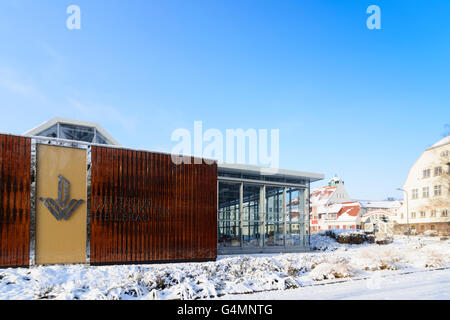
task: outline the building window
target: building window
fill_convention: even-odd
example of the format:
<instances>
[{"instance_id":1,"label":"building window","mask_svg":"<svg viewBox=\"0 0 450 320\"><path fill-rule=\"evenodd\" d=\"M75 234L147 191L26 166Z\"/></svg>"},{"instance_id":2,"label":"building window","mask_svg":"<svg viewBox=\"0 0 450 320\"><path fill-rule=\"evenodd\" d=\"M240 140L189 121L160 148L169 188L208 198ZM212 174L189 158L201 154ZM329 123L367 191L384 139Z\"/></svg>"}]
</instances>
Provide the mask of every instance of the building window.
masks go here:
<instances>
[{"instance_id":1,"label":"building window","mask_svg":"<svg viewBox=\"0 0 450 320\"><path fill-rule=\"evenodd\" d=\"M240 207L240 183L219 182L218 213L218 247L241 247Z\"/></svg>"},{"instance_id":2,"label":"building window","mask_svg":"<svg viewBox=\"0 0 450 320\"><path fill-rule=\"evenodd\" d=\"M412 189L412 199L418 199L419 195L419 190L417 189Z\"/></svg>"},{"instance_id":3,"label":"building window","mask_svg":"<svg viewBox=\"0 0 450 320\"><path fill-rule=\"evenodd\" d=\"M56 124L45 130L40 133L39 132L39 136L41 136L53 138L57 138L58 136L58 129L57 131L58 125Z\"/></svg>"},{"instance_id":4,"label":"building window","mask_svg":"<svg viewBox=\"0 0 450 320\"><path fill-rule=\"evenodd\" d=\"M432 225L430 226L431 230L435 230L435 225Z\"/></svg>"},{"instance_id":5,"label":"building window","mask_svg":"<svg viewBox=\"0 0 450 320\"><path fill-rule=\"evenodd\" d=\"M449 151L447 150L442 152L441 153L441 157L448 157L449 155Z\"/></svg>"},{"instance_id":6,"label":"building window","mask_svg":"<svg viewBox=\"0 0 450 320\"><path fill-rule=\"evenodd\" d=\"M242 240L243 238L242 247L258 247L263 246L263 237L264 227L262 223L263 218L261 209L262 187L261 185L245 184L243 186L243 202L242 206L243 210L242 215Z\"/></svg>"},{"instance_id":7,"label":"building window","mask_svg":"<svg viewBox=\"0 0 450 320\"><path fill-rule=\"evenodd\" d=\"M416 212L412 212L411 214L411 218L414 219L416 218Z\"/></svg>"},{"instance_id":8,"label":"building window","mask_svg":"<svg viewBox=\"0 0 450 320\"><path fill-rule=\"evenodd\" d=\"M442 193L441 189L441 185L435 185L434 188L434 196L441 196Z\"/></svg>"},{"instance_id":9,"label":"building window","mask_svg":"<svg viewBox=\"0 0 450 320\"><path fill-rule=\"evenodd\" d=\"M423 198L428 198L429 196L429 187L423 187Z\"/></svg>"},{"instance_id":10,"label":"building window","mask_svg":"<svg viewBox=\"0 0 450 320\"><path fill-rule=\"evenodd\" d=\"M284 245L284 217L283 219L284 211L283 206L284 191L284 187L275 187L267 186L265 194L266 216L265 237L265 246L279 246ZM297 209L295 218L299 221L300 217L298 210ZM316 226L312 230L317 231Z\"/></svg>"},{"instance_id":11,"label":"building window","mask_svg":"<svg viewBox=\"0 0 450 320\"><path fill-rule=\"evenodd\" d=\"M435 167L434 170L434 176L438 176L442 175L442 168L440 165L439 167Z\"/></svg>"},{"instance_id":12,"label":"building window","mask_svg":"<svg viewBox=\"0 0 450 320\"><path fill-rule=\"evenodd\" d=\"M429 178L430 176L431 171L430 169L426 169L424 170L423 171L423 178Z\"/></svg>"},{"instance_id":13,"label":"building window","mask_svg":"<svg viewBox=\"0 0 450 320\"><path fill-rule=\"evenodd\" d=\"M443 210L441 214L441 217L448 217L448 211L447 210Z\"/></svg>"},{"instance_id":14,"label":"building window","mask_svg":"<svg viewBox=\"0 0 450 320\"><path fill-rule=\"evenodd\" d=\"M432 210L431 213L431 217L436 217L436 210Z\"/></svg>"},{"instance_id":15,"label":"building window","mask_svg":"<svg viewBox=\"0 0 450 320\"><path fill-rule=\"evenodd\" d=\"M426 213L423 211L421 211L420 214L421 218L425 218L426 217Z\"/></svg>"},{"instance_id":16,"label":"building window","mask_svg":"<svg viewBox=\"0 0 450 320\"><path fill-rule=\"evenodd\" d=\"M401 215L401 219L404 219L404 214L402 213Z\"/></svg>"}]
</instances>

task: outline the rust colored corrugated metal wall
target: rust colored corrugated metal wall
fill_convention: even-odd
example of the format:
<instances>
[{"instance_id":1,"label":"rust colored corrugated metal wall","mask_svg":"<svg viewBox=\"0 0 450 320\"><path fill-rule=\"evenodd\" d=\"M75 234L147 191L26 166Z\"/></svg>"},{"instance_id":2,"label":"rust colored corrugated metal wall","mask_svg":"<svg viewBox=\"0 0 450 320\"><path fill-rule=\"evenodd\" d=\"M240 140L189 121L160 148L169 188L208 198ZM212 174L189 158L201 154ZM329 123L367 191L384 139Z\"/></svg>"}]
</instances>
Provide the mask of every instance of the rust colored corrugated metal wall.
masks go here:
<instances>
[{"instance_id":1,"label":"rust colored corrugated metal wall","mask_svg":"<svg viewBox=\"0 0 450 320\"><path fill-rule=\"evenodd\" d=\"M30 234L30 198L31 178L30 174L31 156L31 140L28 138L0 134L0 266L7 267L27 266L29 262Z\"/></svg>"},{"instance_id":2,"label":"rust colored corrugated metal wall","mask_svg":"<svg viewBox=\"0 0 450 320\"><path fill-rule=\"evenodd\" d=\"M217 238L217 165L197 164L188 164L174 165L170 155L104 147L93 146L91 156L92 161L91 174L91 238L90 251L92 264L136 263L149 262L210 260L216 258Z\"/></svg>"}]
</instances>

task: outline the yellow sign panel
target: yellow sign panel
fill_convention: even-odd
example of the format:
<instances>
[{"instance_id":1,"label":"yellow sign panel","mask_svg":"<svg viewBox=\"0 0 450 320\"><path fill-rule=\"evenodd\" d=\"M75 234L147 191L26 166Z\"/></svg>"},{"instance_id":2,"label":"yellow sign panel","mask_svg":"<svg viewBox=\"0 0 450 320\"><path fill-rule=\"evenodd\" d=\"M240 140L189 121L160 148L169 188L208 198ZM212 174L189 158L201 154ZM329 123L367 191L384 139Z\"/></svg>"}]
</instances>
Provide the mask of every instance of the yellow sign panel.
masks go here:
<instances>
[{"instance_id":1,"label":"yellow sign panel","mask_svg":"<svg viewBox=\"0 0 450 320\"><path fill-rule=\"evenodd\" d=\"M86 150L46 145L38 145L37 151L36 224L36 264L82 263L86 261L87 212L86 207L87 196L86 181Z\"/></svg>"}]
</instances>

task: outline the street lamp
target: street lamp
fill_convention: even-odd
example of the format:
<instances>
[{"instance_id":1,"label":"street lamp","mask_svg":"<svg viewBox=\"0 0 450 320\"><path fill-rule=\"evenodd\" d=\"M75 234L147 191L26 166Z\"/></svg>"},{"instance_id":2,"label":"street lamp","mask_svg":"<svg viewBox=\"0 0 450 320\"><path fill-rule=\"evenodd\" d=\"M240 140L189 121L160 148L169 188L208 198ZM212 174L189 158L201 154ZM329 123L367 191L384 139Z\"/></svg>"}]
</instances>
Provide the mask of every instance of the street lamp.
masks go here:
<instances>
[{"instance_id":1,"label":"street lamp","mask_svg":"<svg viewBox=\"0 0 450 320\"><path fill-rule=\"evenodd\" d=\"M406 196L406 214L407 222L407 226L408 238L410 234L409 215L408 200L409 196L408 198L408 192L405 190L401 188L397 188L397 190L405 192Z\"/></svg>"}]
</instances>

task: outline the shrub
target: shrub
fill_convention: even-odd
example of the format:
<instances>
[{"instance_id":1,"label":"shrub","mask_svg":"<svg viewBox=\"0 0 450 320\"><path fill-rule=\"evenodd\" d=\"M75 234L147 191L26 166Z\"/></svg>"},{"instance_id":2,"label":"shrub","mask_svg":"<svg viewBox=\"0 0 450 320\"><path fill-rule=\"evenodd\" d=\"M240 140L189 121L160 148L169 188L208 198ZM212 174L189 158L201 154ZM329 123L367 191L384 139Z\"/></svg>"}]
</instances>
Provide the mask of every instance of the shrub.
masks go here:
<instances>
[{"instance_id":1,"label":"shrub","mask_svg":"<svg viewBox=\"0 0 450 320\"><path fill-rule=\"evenodd\" d=\"M349 232L344 232L337 235L337 241L342 244L362 244L365 240L365 236L364 234L360 232L351 231Z\"/></svg>"},{"instance_id":2,"label":"shrub","mask_svg":"<svg viewBox=\"0 0 450 320\"><path fill-rule=\"evenodd\" d=\"M367 242L372 244L375 243L375 239L376 239L375 235L371 234L366 234L365 237L365 239Z\"/></svg>"},{"instance_id":3,"label":"shrub","mask_svg":"<svg viewBox=\"0 0 450 320\"><path fill-rule=\"evenodd\" d=\"M381 245L385 245L389 244L393 242L393 239L388 237L380 239L376 239L376 244Z\"/></svg>"}]
</instances>

